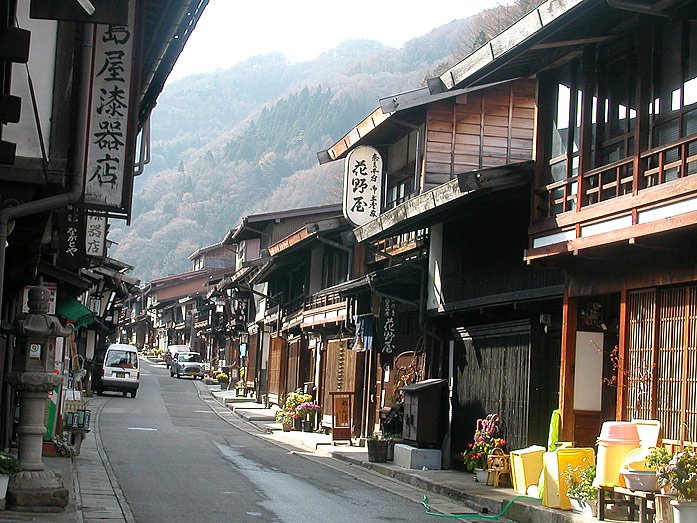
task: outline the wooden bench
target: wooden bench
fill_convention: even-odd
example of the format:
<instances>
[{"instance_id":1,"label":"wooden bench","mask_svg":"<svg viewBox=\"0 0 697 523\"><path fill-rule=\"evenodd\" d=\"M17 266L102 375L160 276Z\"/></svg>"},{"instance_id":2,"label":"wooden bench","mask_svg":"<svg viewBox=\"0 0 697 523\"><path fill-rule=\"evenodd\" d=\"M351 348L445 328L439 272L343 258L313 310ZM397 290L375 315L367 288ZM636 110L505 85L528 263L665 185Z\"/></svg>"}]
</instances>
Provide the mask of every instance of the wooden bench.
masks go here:
<instances>
[{"instance_id":1,"label":"wooden bench","mask_svg":"<svg viewBox=\"0 0 697 523\"><path fill-rule=\"evenodd\" d=\"M607 505L622 506L628 509L629 520L635 520L638 511L639 523L653 523L655 514L655 492L634 491L624 487L614 486L615 487L601 486L598 490L598 520L605 521L605 510Z\"/></svg>"}]
</instances>

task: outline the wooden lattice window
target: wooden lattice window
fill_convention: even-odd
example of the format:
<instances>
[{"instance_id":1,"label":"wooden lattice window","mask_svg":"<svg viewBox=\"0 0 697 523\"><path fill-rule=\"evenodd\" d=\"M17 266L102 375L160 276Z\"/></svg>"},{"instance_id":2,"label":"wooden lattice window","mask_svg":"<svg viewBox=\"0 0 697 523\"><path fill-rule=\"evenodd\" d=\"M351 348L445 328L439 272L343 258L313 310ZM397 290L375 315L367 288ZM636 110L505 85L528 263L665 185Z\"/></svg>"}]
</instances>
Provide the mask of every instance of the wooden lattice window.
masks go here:
<instances>
[{"instance_id":1,"label":"wooden lattice window","mask_svg":"<svg viewBox=\"0 0 697 523\"><path fill-rule=\"evenodd\" d=\"M697 445L697 286L663 289L654 289L630 293L628 297L628 331L626 364L625 368L627 389L625 410L629 418L651 418L660 420L663 430L664 443Z\"/></svg>"}]
</instances>

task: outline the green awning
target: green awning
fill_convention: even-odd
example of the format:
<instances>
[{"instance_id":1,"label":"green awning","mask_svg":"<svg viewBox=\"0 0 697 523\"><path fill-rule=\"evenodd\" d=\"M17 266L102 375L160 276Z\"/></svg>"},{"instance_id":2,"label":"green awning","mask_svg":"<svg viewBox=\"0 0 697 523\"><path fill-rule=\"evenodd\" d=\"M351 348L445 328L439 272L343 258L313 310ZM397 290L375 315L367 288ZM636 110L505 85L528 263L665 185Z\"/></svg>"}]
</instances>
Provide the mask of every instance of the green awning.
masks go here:
<instances>
[{"instance_id":1,"label":"green awning","mask_svg":"<svg viewBox=\"0 0 697 523\"><path fill-rule=\"evenodd\" d=\"M57 305L56 310L57 315L66 319L74 325L75 329L92 324L95 321L93 312L76 300L71 298L62 301Z\"/></svg>"}]
</instances>

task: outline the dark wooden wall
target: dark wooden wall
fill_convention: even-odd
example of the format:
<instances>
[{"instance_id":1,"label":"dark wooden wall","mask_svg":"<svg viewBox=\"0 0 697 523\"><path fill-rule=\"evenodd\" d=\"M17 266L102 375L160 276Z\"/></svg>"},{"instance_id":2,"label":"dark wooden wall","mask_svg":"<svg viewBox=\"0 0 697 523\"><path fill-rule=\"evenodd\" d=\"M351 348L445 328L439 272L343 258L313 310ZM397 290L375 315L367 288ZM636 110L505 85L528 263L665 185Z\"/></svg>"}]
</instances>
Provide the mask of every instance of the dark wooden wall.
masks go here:
<instances>
[{"instance_id":1,"label":"dark wooden wall","mask_svg":"<svg viewBox=\"0 0 697 523\"><path fill-rule=\"evenodd\" d=\"M490 195L482 203L480 212L469 205L467 214L463 213L456 219L445 223L443 233L442 273L442 286L446 307L468 306L466 302L486 297L495 302L498 296L510 302L510 293L533 290L562 284L565 280L562 271L552 268L526 265L522 258L527 241L527 228L529 212L529 194L525 188ZM517 299L525 298L521 294Z\"/></svg>"}]
</instances>

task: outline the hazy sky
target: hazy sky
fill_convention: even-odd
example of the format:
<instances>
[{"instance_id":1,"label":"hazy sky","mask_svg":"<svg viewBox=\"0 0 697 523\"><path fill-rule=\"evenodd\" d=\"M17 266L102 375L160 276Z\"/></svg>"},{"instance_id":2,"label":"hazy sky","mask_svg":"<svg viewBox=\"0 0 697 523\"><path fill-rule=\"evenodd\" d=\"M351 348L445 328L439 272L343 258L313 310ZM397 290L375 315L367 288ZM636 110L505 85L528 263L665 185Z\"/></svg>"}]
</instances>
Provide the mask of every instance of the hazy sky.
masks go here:
<instances>
[{"instance_id":1,"label":"hazy sky","mask_svg":"<svg viewBox=\"0 0 697 523\"><path fill-rule=\"evenodd\" d=\"M391 0L355 0L343 3L329 0L298 0L294 2L274 0L255 0L241 2L237 0L210 0L210 1L178 60L171 75L170 80L201 72L210 72L220 68L225 69L252 56L280 50L292 62L308 61L348 39L369 38L397 48L410 39L427 33L434 28L456 19L461 19L493 6L506 3L501 0L431 0L425 4Z\"/></svg>"}]
</instances>

